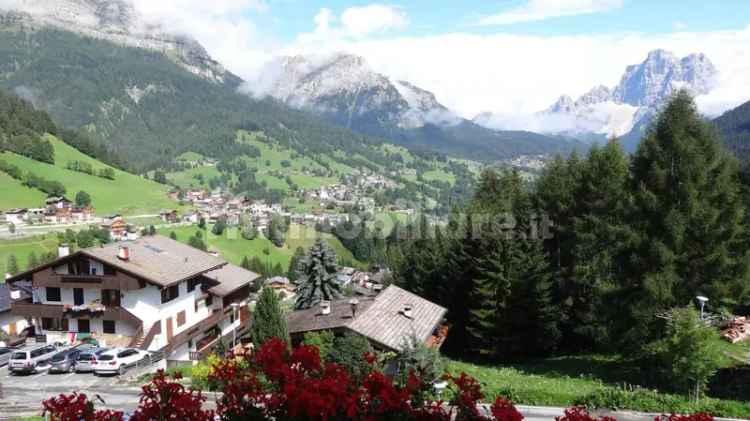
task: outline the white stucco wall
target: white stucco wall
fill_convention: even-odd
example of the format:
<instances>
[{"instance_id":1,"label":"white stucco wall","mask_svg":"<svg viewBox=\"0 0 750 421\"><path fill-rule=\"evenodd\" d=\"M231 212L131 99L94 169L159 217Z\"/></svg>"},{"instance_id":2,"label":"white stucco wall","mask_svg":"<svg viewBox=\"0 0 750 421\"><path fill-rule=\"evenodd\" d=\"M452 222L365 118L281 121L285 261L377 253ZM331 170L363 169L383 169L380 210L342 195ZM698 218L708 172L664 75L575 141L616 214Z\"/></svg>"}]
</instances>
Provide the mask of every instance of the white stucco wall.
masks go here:
<instances>
[{"instance_id":1,"label":"white stucco wall","mask_svg":"<svg viewBox=\"0 0 750 421\"><path fill-rule=\"evenodd\" d=\"M18 334L24 329L30 325L25 318L20 316L14 315L9 311L5 311L7 312L0 313L0 327L6 334L10 334L10 324L14 322L16 323L16 334Z\"/></svg>"}]
</instances>

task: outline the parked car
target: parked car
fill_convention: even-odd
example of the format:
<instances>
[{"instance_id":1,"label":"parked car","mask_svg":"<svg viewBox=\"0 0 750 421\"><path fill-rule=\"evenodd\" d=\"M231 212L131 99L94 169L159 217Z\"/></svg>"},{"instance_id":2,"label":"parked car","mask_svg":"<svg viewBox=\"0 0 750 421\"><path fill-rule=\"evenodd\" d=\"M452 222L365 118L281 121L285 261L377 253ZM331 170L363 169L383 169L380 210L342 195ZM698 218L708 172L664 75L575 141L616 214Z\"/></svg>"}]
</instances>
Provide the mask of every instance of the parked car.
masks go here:
<instances>
[{"instance_id":1,"label":"parked car","mask_svg":"<svg viewBox=\"0 0 750 421\"><path fill-rule=\"evenodd\" d=\"M57 352L57 348L53 345L42 345L26 350L18 350L13 352L8 365L10 374L14 374L19 372L36 373L38 368L48 363L49 359Z\"/></svg>"},{"instance_id":2,"label":"parked car","mask_svg":"<svg viewBox=\"0 0 750 421\"><path fill-rule=\"evenodd\" d=\"M50 366L49 373L58 372L62 372L69 373L74 371L79 355L83 352L93 349L94 345L84 344L78 346L60 351L50 358Z\"/></svg>"},{"instance_id":3,"label":"parked car","mask_svg":"<svg viewBox=\"0 0 750 421\"><path fill-rule=\"evenodd\" d=\"M0 366L7 364L9 361L14 349L6 347L1 347L0 350Z\"/></svg>"},{"instance_id":4,"label":"parked car","mask_svg":"<svg viewBox=\"0 0 750 421\"><path fill-rule=\"evenodd\" d=\"M124 374L128 368L135 366L137 362L143 359L149 353L133 348L118 348L101 355L93 363L95 375L106 374Z\"/></svg>"},{"instance_id":5,"label":"parked car","mask_svg":"<svg viewBox=\"0 0 750 421\"><path fill-rule=\"evenodd\" d=\"M94 365L102 354L109 352L112 349L108 348L97 348L84 351L79 354L75 364L75 372L94 372Z\"/></svg>"}]
</instances>

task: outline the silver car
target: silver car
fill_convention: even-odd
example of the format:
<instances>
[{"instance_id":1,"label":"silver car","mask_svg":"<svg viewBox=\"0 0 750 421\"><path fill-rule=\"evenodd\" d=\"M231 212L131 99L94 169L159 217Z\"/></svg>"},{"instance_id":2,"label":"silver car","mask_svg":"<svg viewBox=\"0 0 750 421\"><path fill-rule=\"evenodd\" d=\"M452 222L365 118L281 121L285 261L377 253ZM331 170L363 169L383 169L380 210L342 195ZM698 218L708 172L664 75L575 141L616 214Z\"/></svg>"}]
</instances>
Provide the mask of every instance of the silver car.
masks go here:
<instances>
[{"instance_id":1,"label":"silver car","mask_svg":"<svg viewBox=\"0 0 750 421\"><path fill-rule=\"evenodd\" d=\"M99 349L94 349L83 352L80 353L75 364L75 372L93 372L95 364L99 356L111 350L108 348L97 348Z\"/></svg>"},{"instance_id":2,"label":"silver car","mask_svg":"<svg viewBox=\"0 0 750 421\"><path fill-rule=\"evenodd\" d=\"M0 347L0 366L4 365L8 363L14 350L15 349L4 347Z\"/></svg>"},{"instance_id":3,"label":"silver car","mask_svg":"<svg viewBox=\"0 0 750 421\"><path fill-rule=\"evenodd\" d=\"M78 357L82 350L77 348L71 348L60 351L51 357L49 371L50 373L59 372L69 373L73 371Z\"/></svg>"},{"instance_id":4,"label":"silver car","mask_svg":"<svg viewBox=\"0 0 750 421\"><path fill-rule=\"evenodd\" d=\"M14 374L19 372L36 373L39 367L46 365L51 357L57 352L57 348L53 345L42 345L26 350L18 350L13 352L8 365L10 374Z\"/></svg>"}]
</instances>

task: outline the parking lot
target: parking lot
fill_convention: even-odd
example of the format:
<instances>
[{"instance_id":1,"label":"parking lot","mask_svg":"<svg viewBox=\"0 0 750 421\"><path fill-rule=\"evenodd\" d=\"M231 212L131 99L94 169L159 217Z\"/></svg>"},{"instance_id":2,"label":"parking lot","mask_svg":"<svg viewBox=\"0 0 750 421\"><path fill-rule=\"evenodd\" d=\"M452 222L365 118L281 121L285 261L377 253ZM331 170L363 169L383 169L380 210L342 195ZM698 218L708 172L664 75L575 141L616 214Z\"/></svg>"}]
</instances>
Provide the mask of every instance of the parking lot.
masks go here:
<instances>
[{"instance_id":1,"label":"parking lot","mask_svg":"<svg viewBox=\"0 0 750 421\"><path fill-rule=\"evenodd\" d=\"M42 389L46 388L53 389L63 386L67 387L71 390L96 388L124 384L120 380L119 376L96 376L92 373L49 373L46 367L40 368L39 373L33 374L20 374L10 375L7 365L0 368L0 383L3 387L36 388Z\"/></svg>"}]
</instances>

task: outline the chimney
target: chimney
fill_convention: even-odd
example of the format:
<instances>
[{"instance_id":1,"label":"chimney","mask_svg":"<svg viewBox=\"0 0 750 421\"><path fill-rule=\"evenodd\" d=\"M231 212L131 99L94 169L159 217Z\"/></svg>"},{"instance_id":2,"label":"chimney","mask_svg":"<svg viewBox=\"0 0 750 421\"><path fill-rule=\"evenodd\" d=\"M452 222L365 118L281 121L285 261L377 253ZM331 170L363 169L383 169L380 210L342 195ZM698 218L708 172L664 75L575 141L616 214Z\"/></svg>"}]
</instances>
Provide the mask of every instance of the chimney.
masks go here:
<instances>
[{"instance_id":1,"label":"chimney","mask_svg":"<svg viewBox=\"0 0 750 421\"><path fill-rule=\"evenodd\" d=\"M321 314L324 315L329 315L331 312L331 302L325 300L320 302L320 306Z\"/></svg>"},{"instance_id":2,"label":"chimney","mask_svg":"<svg viewBox=\"0 0 750 421\"><path fill-rule=\"evenodd\" d=\"M117 256L120 260L125 261L129 261L129 249L127 246L123 246L121 245L118 250L118 254Z\"/></svg>"},{"instance_id":3,"label":"chimney","mask_svg":"<svg viewBox=\"0 0 750 421\"><path fill-rule=\"evenodd\" d=\"M402 312L404 316L410 319L414 318L413 317L413 313L412 311L413 307L412 304L404 304L403 310Z\"/></svg>"},{"instance_id":4,"label":"chimney","mask_svg":"<svg viewBox=\"0 0 750 421\"><path fill-rule=\"evenodd\" d=\"M351 298L349 301L350 306L352 311L352 318L355 318L358 305L359 302L357 298Z\"/></svg>"},{"instance_id":5,"label":"chimney","mask_svg":"<svg viewBox=\"0 0 750 421\"><path fill-rule=\"evenodd\" d=\"M68 244L64 243L63 243L58 246L58 257L65 257L69 255L70 253L70 248Z\"/></svg>"}]
</instances>

